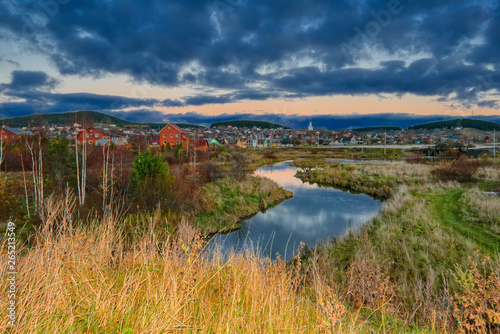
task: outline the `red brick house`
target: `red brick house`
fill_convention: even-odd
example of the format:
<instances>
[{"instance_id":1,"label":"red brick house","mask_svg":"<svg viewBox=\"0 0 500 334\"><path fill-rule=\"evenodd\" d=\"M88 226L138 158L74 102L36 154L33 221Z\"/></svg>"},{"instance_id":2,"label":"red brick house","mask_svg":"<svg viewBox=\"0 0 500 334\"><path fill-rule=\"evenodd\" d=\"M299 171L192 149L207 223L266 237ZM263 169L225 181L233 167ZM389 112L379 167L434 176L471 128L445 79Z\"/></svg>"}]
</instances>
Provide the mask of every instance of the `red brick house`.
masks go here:
<instances>
[{"instance_id":1,"label":"red brick house","mask_svg":"<svg viewBox=\"0 0 500 334\"><path fill-rule=\"evenodd\" d=\"M195 139L190 141L190 145L196 150L203 151L208 151L209 149L208 143L206 139Z\"/></svg>"},{"instance_id":2,"label":"red brick house","mask_svg":"<svg viewBox=\"0 0 500 334\"><path fill-rule=\"evenodd\" d=\"M185 148L188 144L188 136L186 132L182 129L173 123L169 123L160 131L160 135L159 142L161 147L167 146L169 143L172 148L178 144L182 143Z\"/></svg>"},{"instance_id":3,"label":"red brick house","mask_svg":"<svg viewBox=\"0 0 500 334\"><path fill-rule=\"evenodd\" d=\"M111 132L100 129L94 128L86 129L77 134L77 139L78 145L82 145L84 141L88 144L93 145L100 144L98 143L103 143L103 140L107 140L118 139L119 135Z\"/></svg>"},{"instance_id":4,"label":"red brick house","mask_svg":"<svg viewBox=\"0 0 500 334\"><path fill-rule=\"evenodd\" d=\"M28 133L23 130L18 128L3 127L0 127L0 135L4 143L11 143L17 141L21 135L26 134Z\"/></svg>"}]
</instances>

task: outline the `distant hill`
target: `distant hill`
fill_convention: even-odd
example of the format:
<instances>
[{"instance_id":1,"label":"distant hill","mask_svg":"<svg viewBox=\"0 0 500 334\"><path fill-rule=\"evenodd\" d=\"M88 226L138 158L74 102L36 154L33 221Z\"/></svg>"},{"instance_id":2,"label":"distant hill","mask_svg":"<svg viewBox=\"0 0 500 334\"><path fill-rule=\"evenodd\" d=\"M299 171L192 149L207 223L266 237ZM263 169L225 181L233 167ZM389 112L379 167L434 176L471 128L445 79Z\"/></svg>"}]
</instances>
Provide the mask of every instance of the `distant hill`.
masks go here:
<instances>
[{"instance_id":1,"label":"distant hill","mask_svg":"<svg viewBox=\"0 0 500 334\"><path fill-rule=\"evenodd\" d=\"M23 127L45 125L73 125L75 122L80 124L84 121L96 125L109 125L113 124L119 127L130 126L148 126L154 129L162 129L167 123L141 123L128 121L106 114L95 111L79 111L77 112L43 114L37 114L11 118L2 120L2 123L8 126L21 128ZM191 127L201 127L197 125L177 123L176 124L182 128Z\"/></svg>"},{"instance_id":2,"label":"distant hill","mask_svg":"<svg viewBox=\"0 0 500 334\"><path fill-rule=\"evenodd\" d=\"M397 126L381 126L377 127L370 127L354 128L348 129L355 132L365 132L384 131L398 131L402 130L402 128Z\"/></svg>"},{"instance_id":3,"label":"distant hill","mask_svg":"<svg viewBox=\"0 0 500 334\"><path fill-rule=\"evenodd\" d=\"M236 120L232 121L228 121L216 122L211 124L210 127L227 126L242 127L251 128L256 127L270 129L282 128L285 129L292 129L289 127L287 127L279 124L262 121L244 120Z\"/></svg>"},{"instance_id":4,"label":"distant hill","mask_svg":"<svg viewBox=\"0 0 500 334\"><path fill-rule=\"evenodd\" d=\"M452 129L457 127L470 128L486 131L496 130L500 131L500 124L492 122L475 119L461 119L454 119L452 120L435 122L416 125L408 127L411 130L419 130L423 129L427 130L440 129Z\"/></svg>"}]
</instances>

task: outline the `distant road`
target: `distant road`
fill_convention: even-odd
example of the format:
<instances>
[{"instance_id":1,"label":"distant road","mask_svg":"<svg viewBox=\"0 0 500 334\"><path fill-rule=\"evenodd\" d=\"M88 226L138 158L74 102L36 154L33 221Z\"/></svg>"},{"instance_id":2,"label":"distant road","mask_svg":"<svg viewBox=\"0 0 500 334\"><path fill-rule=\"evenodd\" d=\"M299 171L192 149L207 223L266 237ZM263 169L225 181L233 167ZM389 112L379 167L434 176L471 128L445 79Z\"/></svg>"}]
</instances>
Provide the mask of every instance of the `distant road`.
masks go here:
<instances>
[{"instance_id":1,"label":"distant road","mask_svg":"<svg viewBox=\"0 0 500 334\"><path fill-rule=\"evenodd\" d=\"M383 144L381 145L341 145L321 146L320 144L320 148L362 148L360 147L369 148L382 148L387 147L388 149L391 148L400 149L423 148L427 148L436 146L433 144L418 144L396 145L390 145L384 146ZM478 145L475 145L474 149L493 149L493 145L489 145L482 144ZM500 149L500 144L496 144L497 149ZM314 148L314 145L310 146Z\"/></svg>"},{"instance_id":2,"label":"distant road","mask_svg":"<svg viewBox=\"0 0 500 334\"><path fill-rule=\"evenodd\" d=\"M320 146L320 148L363 148L361 147L368 148L381 148L383 149L385 147L390 148L401 149L422 148L426 148L436 146L434 144L430 145L429 144L425 145L419 144L396 145L388 145L386 146L382 144L383 145L338 145L324 146ZM310 146L313 147L314 145Z\"/></svg>"}]
</instances>

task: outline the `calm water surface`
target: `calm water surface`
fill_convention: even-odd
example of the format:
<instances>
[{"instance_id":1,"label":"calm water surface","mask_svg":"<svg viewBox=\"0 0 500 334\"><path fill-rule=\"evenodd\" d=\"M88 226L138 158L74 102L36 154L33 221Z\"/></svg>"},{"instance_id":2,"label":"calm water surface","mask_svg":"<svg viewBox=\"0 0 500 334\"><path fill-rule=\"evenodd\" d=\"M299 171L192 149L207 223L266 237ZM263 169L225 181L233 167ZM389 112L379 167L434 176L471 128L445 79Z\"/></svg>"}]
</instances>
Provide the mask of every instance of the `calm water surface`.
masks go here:
<instances>
[{"instance_id":1,"label":"calm water surface","mask_svg":"<svg viewBox=\"0 0 500 334\"><path fill-rule=\"evenodd\" d=\"M278 253L282 259L290 260L295 254L300 242L305 242L309 247L313 247L318 243L346 233L350 228L355 229L378 214L382 207L382 203L364 194L355 194L332 188L321 187L303 182L294 176L298 169L289 165L290 161L260 168L254 174L270 178L284 188L294 193L294 198L285 201L265 212L261 212L243 222L241 229L224 235L218 235L211 241L222 248L223 252L232 248L239 250L246 248L251 248L259 252L264 256L268 256L274 259Z\"/></svg>"}]
</instances>

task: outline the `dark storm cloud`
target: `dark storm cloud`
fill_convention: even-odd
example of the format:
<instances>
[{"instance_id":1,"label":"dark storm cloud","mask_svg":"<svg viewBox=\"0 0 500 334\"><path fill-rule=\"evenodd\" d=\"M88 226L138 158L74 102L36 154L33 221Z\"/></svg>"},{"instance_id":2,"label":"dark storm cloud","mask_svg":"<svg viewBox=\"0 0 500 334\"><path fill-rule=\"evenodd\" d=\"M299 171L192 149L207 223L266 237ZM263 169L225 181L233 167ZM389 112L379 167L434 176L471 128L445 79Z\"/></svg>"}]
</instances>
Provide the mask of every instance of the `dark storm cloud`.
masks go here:
<instances>
[{"instance_id":1,"label":"dark storm cloud","mask_svg":"<svg viewBox=\"0 0 500 334\"><path fill-rule=\"evenodd\" d=\"M499 107L493 99L483 98L481 94L498 89L500 82L500 4L498 0L445 0L441 1L379 0L341 1L319 0L299 0L291 2L283 0L135 1L42 0L38 1L0 2L0 28L6 40L27 39L32 47L47 55L61 73L97 77L110 73L128 74L136 82L170 87L185 84L234 90L228 95L202 93L198 96L187 97L185 101L163 100L165 106L196 105L234 102L244 99L257 99L335 95L394 94L436 95L444 100L470 107L477 105Z\"/></svg>"},{"instance_id":2,"label":"dark storm cloud","mask_svg":"<svg viewBox=\"0 0 500 334\"><path fill-rule=\"evenodd\" d=\"M197 96L189 97L185 99L185 104L188 105L199 106L209 104L223 104L227 103L234 102L232 98L229 95L221 96L203 95L199 95Z\"/></svg>"},{"instance_id":3,"label":"dark storm cloud","mask_svg":"<svg viewBox=\"0 0 500 334\"><path fill-rule=\"evenodd\" d=\"M42 71L24 71L16 70L11 73L12 78L9 84L0 84L0 90L5 89L16 91L22 91L34 89L52 89L58 84L58 80L51 77Z\"/></svg>"},{"instance_id":4,"label":"dark storm cloud","mask_svg":"<svg viewBox=\"0 0 500 334\"><path fill-rule=\"evenodd\" d=\"M0 108L4 111L4 115L10 114L11 117L28 114L36 110L41 109L49 113L65 112L79 110L90 110L109 111L132 108L153 108L157 105L162 105L162 101L154 99L145 99L131 98L120 96L91 94L89 93L69 93L65 94L39 91L20 91L6 90L1 93L6 96L25 100L22 102L6 102L0 103Z\"/></svg>"},{"instance_id":5,"label":"dark storm cloud","mask_svg":"<svg viewBox=\"0 0 500 334\"><path fill-rule=\"evenodd\" d=\"M166 99L161 102L162 107L163 106L168 107L180 107L184 105L183 101L170 99Z\"/></svg>"}]
</instances>

